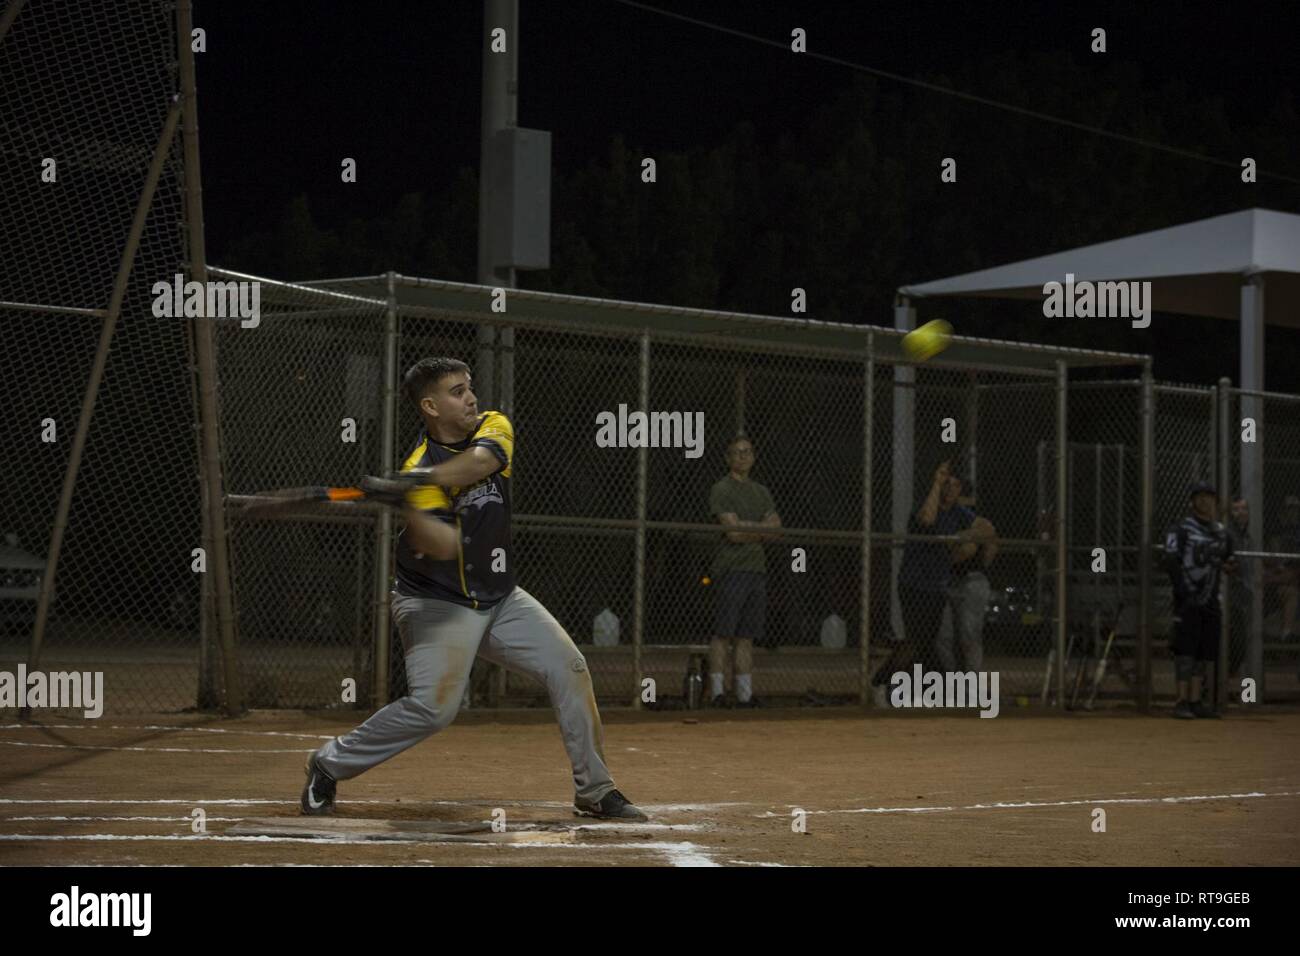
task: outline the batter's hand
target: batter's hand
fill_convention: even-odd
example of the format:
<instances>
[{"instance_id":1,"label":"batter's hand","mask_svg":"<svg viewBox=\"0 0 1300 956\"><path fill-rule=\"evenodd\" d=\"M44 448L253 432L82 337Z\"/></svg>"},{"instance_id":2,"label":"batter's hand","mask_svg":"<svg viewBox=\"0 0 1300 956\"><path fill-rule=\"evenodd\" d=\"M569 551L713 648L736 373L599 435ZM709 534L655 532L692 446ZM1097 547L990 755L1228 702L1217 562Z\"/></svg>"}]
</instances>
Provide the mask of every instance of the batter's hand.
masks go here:
<instances>
[{"instance_id":1,"label":"batter's hand","mask_svg":"<svg viewBox=\"0 0 1300 956\"><path fill-rule=\"evenodd\" d=\"M366 500L393 507L403 507L406 503L406 495L415 485L413 481L397 478L383 478L372 476L367 476L360 481L359 486L364 493Z\"/></svg>"}]
</instances>

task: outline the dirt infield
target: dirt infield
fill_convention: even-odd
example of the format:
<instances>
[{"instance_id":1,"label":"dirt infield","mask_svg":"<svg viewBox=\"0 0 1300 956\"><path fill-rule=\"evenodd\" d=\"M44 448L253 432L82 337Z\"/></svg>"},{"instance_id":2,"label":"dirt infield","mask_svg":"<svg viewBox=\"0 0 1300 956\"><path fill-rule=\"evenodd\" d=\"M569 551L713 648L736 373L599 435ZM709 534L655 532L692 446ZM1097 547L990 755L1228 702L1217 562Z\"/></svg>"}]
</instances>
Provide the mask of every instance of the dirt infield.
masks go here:
<instances>
[{"instance_id":1,"label":"dirt infield","mask_svg":"<svg viewBox=\"0 0 1300 956\"><path fill-rule=\"evenodd\" d=\"M584 824L570 814L571 785L558 731L548 715L464 716L450 729L360 778L340 785L339 821L331 838L232 835L253 821L296 816L305 754L323 739L351 727L360 715L263 711L235 721L197 714L82 721L45 715L39 722L0 724L0 865L106 864L763 865L1294 865L1300 863L1300 712L1264 709L1232 712L1224 720L1187 722L1125 713L1049 716L1006 711L1001 717L775 712L706 714L689 724L679 715L608 715L605 751L621 788L653 816L650 825ZM565 834L556 842L443 842L433 829L488 833L494 809L503 810L507 832ZM353 824L401 833L399 840L349 837ZM792 831L793 810L806 810L806 834ZM206 813L206 833L193 833L193 810ZM1095 808L1106 810L1105 833L1093 831Z\"/></svg>"}]
</instances>

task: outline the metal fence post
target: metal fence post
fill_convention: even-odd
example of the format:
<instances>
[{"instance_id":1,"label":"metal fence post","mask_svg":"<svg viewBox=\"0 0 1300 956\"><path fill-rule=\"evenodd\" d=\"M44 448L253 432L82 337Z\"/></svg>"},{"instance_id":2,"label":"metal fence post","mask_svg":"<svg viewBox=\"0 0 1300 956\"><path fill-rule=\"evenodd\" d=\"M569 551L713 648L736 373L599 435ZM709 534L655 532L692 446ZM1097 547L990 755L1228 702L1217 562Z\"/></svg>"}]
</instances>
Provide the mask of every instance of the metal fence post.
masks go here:
<instances>
[{"instance_id":1,"label":"metal fence post","mask_svg":"<svg viewBox=\"0 0 1300 956\"><path fill-rule=\"evenodd\" d=\"M215 637L212 625L216 618L211 577L203 573L200 577L200 592L198 610L199 671L196 705L199 710L215 710L221 707L221 693L216 671L221 659L220 651L214 646ZM194 418L193 427L201 502L208 502L205 471L203 467L203 441L200 426L200 408L197 381L197 360L195 350L195 329L193 323L187 323L186 328L191 407ZM209 508L200 506L200 536L205 553L212 553L212 534Z\"/></svg>"},{"instance_id":2,"label":"metal fence post","mask_svg":"<svg viewBox=\"0 0 1300 956\"><path fill-rule=\"evenodd\" d=\"M1125 445L1121 443L1115 446L1117 454L1117 491L1116 500L1118 504L1115 510L1116 520L1116 541L1120 547L1116 554L1116 600L1117 618L1114 626L1119 627L1119 618L1123 608L1124 594L1124 561L1125 527L1124 521L1126 504L1124 475Z\"/></svg>"},{"instance_id":3,"label":"metal fence post","mask_svg":"<svg viewBox=\"0 0 1300 956\"><path fill-rule=\"evenodd\" d=\"M1141 381L1141 461L1140 465L1141 499L1140 526L1138 546L1139 593L1138 652L1138 709L1143 712L1149 712L1152 699L1151 645L1152 615L1152 544L1154 460L1154 432L1155 398L1151 363L1149 359L1144 363Z\"/></svg>"},{"instance_id":4,"label":"metal fence post","mask_svg":"<svg viewBox=\"0 0 1300 956\"><path fill-rule=\"evenodd\" d=\"M1064 361L1056 360L1057 439L1056 548L1056 596L1057 618L1056 641L1056 676L1058 691L1058 707L1062 709L1066 706L1065 679L1065 659L1068 623L1067 618L1068 593L1068 521L1067 512L1068 478L1067 405L1068 370Z\"/></svg>"},{"instance_id":5,"label":"metal fence post","mask_svg":"<svg viewBox=\"0 0 1300 956\"><path fill-rule=\"evenodd\" d=\"M1045 483L1046 443L1040 440L1036 448L1036 459L1037 529L1039 540L1045 543L1049 532L1045 518L1047 511L1047 495ZM1046 606L1044 588L1046 573L1044 548L1036 548L1034 552L1035 568L1035 607L1041 611Z\"/></svg>"},{"instance_id":6,"label":"metal fence post","mask_svg":"<svg viewBox=\"0 0 1300 956\"><path fill-rule=\"evenodd\" d=\"M636 490L636 513L633 627L633 665L634 691L632 707L637 710L641 709L642 649L644 640L646 523L648 483L648 445L644 443L638 448ZM648 327L642 330L640 345L639 370L639 391L638 408L648 415L650 400L650 336Z\"/></svg>"},{"instance_id":7,"label":"metal fence post","mask_svg":"<svg viewBox=\"0 0 1300 956\"><path fill-rule=\"evenodd\" d=\"M863 511L860 596L860 702L864 707L871 704L870 667L872 540L874 409L874 380L875 370L874 333L868 333L865 372L863 463Z\"/></svg>"},{"instance_id":8,"label":"metal fence post","mask_svg":"<svg viewBox=\"0 0 1300 956\"><path fill-rule=\"evenodd\" d=\"M372 701L375 707L382 707L388 702L389 688L391 619L388 588L391 574L393 523L391 509L384 508L375 524L375 555L373 567L374 633L375 651L372 684ZM385 314L384 363L384 384L382 396L381 473L396 467L395 454L399 336L399 321L395 290L395 272L387 272L387 305Z\"/></svg>"},{"instance_id":9,"label":"metal fence post","mask_svg":"<svg viewBox=\"0 0 1300 956\"><path fill-rule=\"evenodd\" d=\"M917 369L911 364L895 363L893 367L894 389L892 399L892 434L891 438L892 490L891 532L897 536L907 532L911 515L914 509L915 463L915 429L917 394ZM901 607L897 594L897 580L902 558L902 549L894 546L895 538L890 547L890 586L889 591L891 606L890 624L892 634L896 637L905 633ZM900 331L911 331L916 326L916 311L907 296L898 296L893 309L894 328Z\"/></svg>"},{"instance_id":10,"label":"metal fence post","mask_svg":"<svg viewBox=\"0 0 1300 956\"><path fill-rule=\"evenodd\" d=\"M216 351L213 320L209 317L194 324L194 337L197 360L201 440L200 468L202 475L203 507L208 513L212 551L208 557L225 677L226 712L232 715L243 711L243 694L239 676L235 642L235 619L224 498L223 464L221 452ZM191 44L192 10L191 0L182 0L177 6L177 41L181 64L180 81L182 92L182 136L186 193L185 201L191 273L195 280L207 285L207 270L202 202L195 63Z\"/></svg>"},{"instance_id":11,"label":"metal fence post","mask_svg":"<svg viewBox=\"0 0 1300 956\"><path fill-rule=\"evenodd\" d=\"M1220 503L1220 514L1225 522L1229 522L1232 497L1230 489L1230 473L1228 452L1230 380L1226 377L1220 379L1215 388L1214 406L1212 410L1213 427L1217 440L1217 454L1218 462L1217 479ZM1216 708L1221 709L1226 703L1229 657L1229 642L1231 638L1231 588L1225 576L1221 582L1222 614L1216 672L1216 683L1213 700Z\"/></svg>"}]
</instances>

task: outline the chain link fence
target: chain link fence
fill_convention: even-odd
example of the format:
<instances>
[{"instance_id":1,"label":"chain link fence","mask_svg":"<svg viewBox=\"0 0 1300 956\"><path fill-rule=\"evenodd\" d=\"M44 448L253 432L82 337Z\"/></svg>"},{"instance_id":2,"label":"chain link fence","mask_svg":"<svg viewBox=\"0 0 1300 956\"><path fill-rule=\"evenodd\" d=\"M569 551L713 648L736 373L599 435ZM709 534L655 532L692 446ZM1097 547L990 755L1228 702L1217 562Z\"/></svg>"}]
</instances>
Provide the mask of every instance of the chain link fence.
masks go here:
<instances>
[{"instance_id":1,"label":"chain link fence","mask_svg":"<svg viewBox=\"0 0 1300 956\"><path fill-rule=\"evenodd\" d=\"M1214 483L1217 460L1216 450L1215 393L1211 388L1160 383L1155 386L1153 486L1153 544L1160 544L1168 532L1189 513L1189 488L1194 483L1204 481ZM1155 698L1172 700L1177 697L1172 647L1174 627L1174 601L1172 585L1167 573L1159 568L1153 576L1151 593L1153 662L1151 669L1152 693Z\"/></svg>"},{"instance_id":2,"label":"chain link fence","mask_svg":"<svg viewBox=\"0 0 1300 956\"><path fill-rule=\"evenodd\" d=\"M1137 652L1142 603L1139 545L1142 540L1142 382L1134 380L1073 382L1070 393L1068 465L1069 505L1069 641L1083 650L1082 659L1095 661L1109 650L1105 681L1099 682L1091 675L1074 674L1073 698L1076 686L1091 699L1114 697L1135 699L1140 678L1137 669ZM1160 584L1158 576L1152 578L1152 589ZM1153 629L1162 629L1157 617Z\"/></svg>"},{"instance_id":3,"label":"chain link fence","mask_svg":"<svg viewBox=\"0 0 1300 956\"><path fill-rule=\"evenodd\" d=\"M886 529L872 538L887 548L873 563L872 602L886 611L877 632L890 652L871 677L877 706L889 699L891 675L921 662L924 671L997 671L1001 695L1016 701L1039 695L1053 638L1057 587L1051 516L1055 509L1058 425L1057 382L1049 372L1031 376L982 371L884 366L892 385L884 391L873 434L873 528ZM967 532L976 519L987 522L995 541L940 545L929 540L934 533L952 535Z\"/></svg>"},{"instance_id":4,"label":"chain link fence","mask_svg":"<svg viewBox=\"0 0 1300 956\"><path fill-rule=\"evenodd\" d=\"M454 284L383 278L297 286L264 282L262 326L249 331L229 322L219 335L227 478L235 498L271 488L352 480L394 467L420 440L418 416L381 380L390 348L394 378L426 354L450 354L473 360L481 407L501 407L515 423L514 534L520 583L543 602L584 650L601 703L668 709L687 706L690 674L704 675L703 701L713 697L712 674L721 673L725 703L736 703L744 675L754 696L776 705L870 702L902 666L999 672L1002 697L1021 702L1040 696L1058 629L1057 465L1066 382L1053 370L905 366L867 347L867 329L852 328L853 348L774 340L760 321L712 314L723 335L671 328L674 310L612 326L560 297L511 293L508 317L491 313L484 288L458 287L436 306L421 304L420 291ZM392 572L378 515L343 508L312 520L234 521L232 547L243 673L251 702L279 706L337 706L342 678L356 677L358 707L402 692L401 660L382 610ZM991 526L962 576L899 588L915 560L930 568L959 542L910 526L941 461L962 478L961 506ZM733 464L727 450L740 438L752 453L750 480L767 489L776 521L741 572L724 558L718 494ZM678 428L672 448L602 447L596 440L598 415L625 416L639 409L665 413ZM543 688L480 663L464 703L468 706L546 706ZM726 593L746 576L761 589L763 615L732 635L721 621ZM934 631L919 654L905 627L920 611ZM392 401L393 452L382 454L383 401ZM368 423L350 445L340 431L345 420ZM1131 402L1124 440L1137 433L1138 403ZM1132 450L1127 468L1137 474L1139 451Z\"/></svg>"},{"instance_id":5,"label":"chain link fence","mask_svg":"<svg viewBox=\"0 0 1300 956\"><path fill-rule=\"evenodd\" d=\"M311 328L312 354L326 355L324 380L355 382L358 362L370 369L368 395L354 386L302 391L300 403L270 390L244 412L251 423L282 401L295 410L284 427L307 443L284 459L298 464L348 416L379 422L386 304L391 310L395 375L428 354L471 358L482 407L501 407L516 424L515 537L520 583L547 605L585 652L602 704L671 709L687 706L691 674L704 675L703 702L711 697L710 675L720 670L729 707L746 672L755 697L777 705L879 704L893 674L920 662L925 669L997 671L1004 703L1134 700L1148 683L1156 700L1173 697L1171 590L1158 563L1143 564L1144 427L1150 428L1149 560L1167 527L1185 514L1187 484L1213 478L1219 462L1218 390L1123 379L1069 378L1044 354L1038 368L915 366L893 360L888 348L830 348L773 339L761 328L718 314L723 335L665 329L675 309L618 327L600 323L576 300L510 292L509 317L490 312L485 288L459 287L438 306L405 291L454 286L400 278L388 299L381 278L273 289L271 297L293 296L305 324L278 326L290 338ZM369 689L366 667L385 661L387 697L403 689L400 655L375 647L393 643L380 610L391 579L376 516L356 514L350 539L340 531L344 516L318 519L330 529L259 531L302 538L301 555L240 597L241 642L252 643L252 614L270 643L244 664L250 686L281 706L338 702L340 676L353 673ZM729 576L714 491L732 465L727 448L742 437L752 452L750 480L765 487L781 526L766 529L758 566L764 612L747 645L715 643ZM325 475L295 466L261 471L255 483L230 467L232 489L346 479L394 466L419 440L416 412L394 398L395 454L375 460L376 437L351 457L314 456L344 466ZM966 542L913 524L943 462L963 483L950 494L995 536L969 548L961 573L924 577ZM597 418L643 409L703 420L702 434L663 448L599 447ZM465 706L547 706L541 686L478 664ZM251 563L268 560L248 528L235 550L237 588L247 590ZM255 346L286 382L298 374L286 341ZM310 299L327 285L360 293L350 317ZM337 583L304 591L294 575L332 563ZM311 677L295 663L313 647L333 648L333 662ZM276 618L297 620L299 652ZM333 595L334 631L324 625L324 592ZM1142 663L1142 621L1152 634ZM222 371L228 403L239 392ZM222 366L245 360L227 347ZM248 434L265 455L264 434ZM1287 688L1273 680L1270 699Z\"/></svg>"},{"instance_id":6,"label":"chain link fence","mask_svg":"<svg viewBox=\"0 0 1300 956\"><path fill-rule=\"evenodd\" d=\"M386 307L385 301L260 280L260 318L254 328L235 320L216 323L221 388L224 470L228 488L235 494L313 485L347 485L392 467L384 440L383 383ZM239 664L248 707L323 707L343 705L347 693L353 703L371 702L376 596L388 592L372 571L385 557L377 551L378 515L373 512L253 518L231 508L231 561L239 635ZM227 282L258 281L237 273L211 268L210 275Z\"/></svg>"},{"instance_id":7,"label":"chain link fence","mask_svg":"<svg viewBox=\"0 0 1300 956\"><path fill-rule=\"evenodd\" d=\"M149 0L114 2L4 4L0 16L0 322L6 332L0 400L6 442L0 489L0 671L23 665L50 671L104 672L104 711L180 709L197 703L199 576L191 571L192 550L201 540L190 322L154 315L152 284L171 281L186 259L175 5ZM43 584L50 599L41 646L32 641ZM57 578L48 573L54 549L60 554Z\"/></svg>"},{"instance_id":8,"label":"chain link fence","mask_svg":"<svg viewBox=\"0 0 1300 956\"><path fill-rule=\"evenodd\" d=\"M1286 622L1293 591L1288 490L1299 477L1300 441L1290 420L1297 399L1122 379L1095 381L1054 369L900 363L892 331L857 329L858 349L776 341L759 325L732 324L724 334L661 330L647 318L613 328L562 302L563 319L544 311L559 297L517 294L506 317L485 308L488 291L465 286L467 301L437 306L408 302L385 281L294 286L215 269L213 279L259 284L262 314L254 329L233 320L216 322L226 482L232 504L266 489L351 481L395 467L419 441L420 423L394 389L401 372L426 354L475 358L482 406L505 409L516 425L515 540L520 583L544 603L585 651L602 704L672 709L688 706L691 675L721 672L729 706L745 672L754 696L772 705L882 704L899 670L996 671L1002 705L1140 698L1142 620L1150 620L1150 685L1156 699L1172 698L1169 587L1160 570L1149 568L1145 613L1142 586L1144 422L1151 428L1150 551L1185 510L1187 484L1227 471L1235 488L1253 467L1266 476L1259 539L1250 598L1227 595L1239 645L1243 609L1261 605L1268 699L1284 698L1294 685ZM404 676L386 612L394 528L381 510L344 506L317 513L255 518L231 508L230 544L239 638L238 668L248 705L274 707L371 706L404 692ZM759 547L764 614L747 647L715 643L728 575L716 489L735 465L727 452L739 438L752 450L750 480L766 487L778 520ZM190 615L175 679L146 671L120 709L168 709L224 694L215 646L193 622L197 597L192 589L165 612ZM640 409L667 413L680 429L659 449L596 442L598 415L625 416ZM547 706L541 686L480 664L464 703L469 706ZM1233 441L1245 402L1269 426L1258 466ZM956 525L917 526L933 490L938 509L967 515ZM170 540L189 543L197 531L169 529L165 510L141 521ZM137 630L135 641L118 644L134 665L147 658ZM989 525L990 537L965 540L976 519ZM934 480L941 464L960 484Z\"/></svg>"},{"instance_id":9,"label":"chain link fence","mask_svg":"<svg viewBox=\"0 0 1300 956\"><path fill-rule=\"evenodd\" d=\"M1225 380L1219 384L1220 425L1220 492L1240 569L1227 587L1220 669L1231 677L1230 692L1239 693L1241 676L1257 675L1261 693L1271 700L1300 697L1300 554L1300 396L1235 389Z\"/></svg>"}]
</instances>

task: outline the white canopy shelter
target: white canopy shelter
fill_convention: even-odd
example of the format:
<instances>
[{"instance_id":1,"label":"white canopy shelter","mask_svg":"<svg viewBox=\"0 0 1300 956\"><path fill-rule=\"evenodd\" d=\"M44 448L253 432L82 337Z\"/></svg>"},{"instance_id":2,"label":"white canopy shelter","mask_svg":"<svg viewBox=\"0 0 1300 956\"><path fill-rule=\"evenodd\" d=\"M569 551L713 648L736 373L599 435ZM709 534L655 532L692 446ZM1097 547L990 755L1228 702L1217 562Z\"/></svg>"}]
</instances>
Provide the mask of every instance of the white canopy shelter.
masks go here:
<instances>
[{"instance_id":1,"label":"white canopy shelter","mask_svg":"<svg viewBox=\"0 0 1300 956\"><path fill-rule=\"evenodd\" d=\"M1264 323L1300 328L1300 215L1254 208L951 277L900 287L895 307L895 329L908 330L915 327L914 299L943 296L973 296L1044 301L1046 283L1064 283L1070 274L1075 281L1108 282L1150 281L1152 311L1240 320L1239 385L1243 390L1264 391ZM1251 531L1260 541L1262 513L1262 442L1242 448L1241 491L1251 503ZM896 368L895 429L910 436L912 424L911 368ZM1257 420L1263 434L1263 400L1243 395L1241 412ZM911 461L895 458L895 488L910 488ZM1192 346L1175 336L1153 340L1152 353ZM905 525L911 502L894 501L895 531ZM1283 386L1294 390L1294 381Z\"/></svg>"},{"instance_id":2,"label":"white canopy shelter","mask_svg":"<svg viewBox=\"0 0 1300 956\"><path fill-rule=\"evenodd\" d=\"M903 300L937 296L978 296L1019 299L1043 299L1045 283L1064 282L1068 273L1078 281L1150 281L1154 311L1241 320L1240 388L1263 390L1264 323L1300 328L1300 215L1261 209L1250 209L978 271L899 288ZM911 328L897 325L908 316L896 312L896 328Z\"/></svg>"}]
</instances>

